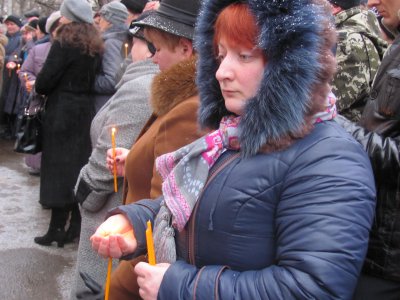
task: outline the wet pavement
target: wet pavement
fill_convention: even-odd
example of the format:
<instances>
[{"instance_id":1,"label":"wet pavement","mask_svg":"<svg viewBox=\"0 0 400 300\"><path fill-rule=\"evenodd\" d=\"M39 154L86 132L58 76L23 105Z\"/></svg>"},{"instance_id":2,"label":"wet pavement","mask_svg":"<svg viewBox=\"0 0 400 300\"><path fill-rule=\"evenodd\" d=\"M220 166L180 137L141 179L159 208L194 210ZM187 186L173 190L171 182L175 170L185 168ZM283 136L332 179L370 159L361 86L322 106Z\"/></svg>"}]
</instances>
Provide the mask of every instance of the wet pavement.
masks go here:
<instances>
[{"instance_id":1,"label":"wet pavement","mask_svg":"<svg viewBox=\"0 0 400 300\"><path fill-rule=\"evenodd\" d=\"M69 299L69 295L78 243L64 245L64 248L57 248L55 244L49 247L39 246L32 241L34 237L46 233L50 218L50 211L43 209L39 203L39 177L28 175L28 169L24 163L24 155L16 153L12 150L13 142L0 140L0 284L0 299L15 300L46 300Z\"/></svg>"}]
</instances>

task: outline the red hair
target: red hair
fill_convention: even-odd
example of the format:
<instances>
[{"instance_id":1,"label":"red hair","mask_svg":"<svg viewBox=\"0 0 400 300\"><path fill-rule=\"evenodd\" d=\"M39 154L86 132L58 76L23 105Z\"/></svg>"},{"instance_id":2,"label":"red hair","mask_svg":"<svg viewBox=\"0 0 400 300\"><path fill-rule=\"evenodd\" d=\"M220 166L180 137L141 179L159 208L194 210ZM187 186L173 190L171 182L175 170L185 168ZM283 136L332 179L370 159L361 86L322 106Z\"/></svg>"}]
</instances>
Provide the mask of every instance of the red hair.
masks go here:
<instances>
[{"instance_id":1,"label":"red hair","mask_svg":"<svg viewBox=\"0 0 400 300\"><path fill-rule=\"evenodd\" d=\"M254 16L249 9L247 4L243 3L235 3L224 8L218 16L214 26L215 33L213 41L215 50L219 42L223 37L230 47L240 45L246 48L253 49L256 45L259 32Z\"/></svg>"}]
</instances>

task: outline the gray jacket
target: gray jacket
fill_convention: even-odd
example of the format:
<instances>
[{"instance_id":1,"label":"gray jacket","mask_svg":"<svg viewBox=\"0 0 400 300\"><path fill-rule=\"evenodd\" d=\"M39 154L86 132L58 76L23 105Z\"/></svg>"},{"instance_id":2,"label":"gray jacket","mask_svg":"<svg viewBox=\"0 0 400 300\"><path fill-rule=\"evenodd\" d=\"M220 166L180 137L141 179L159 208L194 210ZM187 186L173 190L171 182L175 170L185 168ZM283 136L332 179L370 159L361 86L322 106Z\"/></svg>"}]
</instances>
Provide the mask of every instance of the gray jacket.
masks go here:
<instances>
[{"instance_id":1,"label":"gray jacket","mask_svg":"<svg viewBox=\"0 0 400 300\"><path fill-rule=\"evenodd\" d=\"M104 45L104 51L100 73L96 77L94 88L96 94L95 103L96 112L107 102L115 92L117 82L116 76L124 58L123 49L127 38L128 30L125 24L121 25L114 25L103 33Z\"/></svg>"},{"instance_id":2,"label":"gray jacket","mask_svg":"<svg viewBox=\"0 0 400 300\"><path fill-rule=\"evenodd\" d=\"M89 188L90 192L82 204L81 209L82 219L80 241L79 245L75 278L75 284L72 289L71 299L74 299L75 292L84 288L83 282L79 276L79 271L85 271L98 282L103 282L106 277L107 261L99 257L91 248L89 238L103 221L108 210L122 204L122 177L118 182L118 192L114 193L113 176L106 166L106 151L111 147L111 128L116 126L116 146L130 149L135 141L140 131L151 114L151 109L149 100L150 94L150 86L154 75L159 71L158 66L148 60L129 65L117 87L117 92L100 110L92 121L91 130L91 140L93 148L89 161L81 170L75 190L77 190L79 184L82 179Z\"/></svg>"}]
</instances>

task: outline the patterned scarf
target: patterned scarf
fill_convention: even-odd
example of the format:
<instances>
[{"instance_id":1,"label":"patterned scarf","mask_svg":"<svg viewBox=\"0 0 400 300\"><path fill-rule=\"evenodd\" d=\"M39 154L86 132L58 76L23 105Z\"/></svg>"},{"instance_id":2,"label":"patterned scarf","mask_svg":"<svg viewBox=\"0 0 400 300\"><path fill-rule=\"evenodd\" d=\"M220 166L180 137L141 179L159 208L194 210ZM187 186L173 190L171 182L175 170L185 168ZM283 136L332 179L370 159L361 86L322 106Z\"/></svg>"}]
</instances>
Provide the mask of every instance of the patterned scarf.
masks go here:
<instances>
[{"instance_id":1,"label":"patterned scarf","mask_svg":"<svg viewBox=\"0 0 400 300\"><path fill-rule=\"evenodd\" d=\"M238 137L238 127L241 117L227 116L221 120L219 129L173 152L162 155L156 159L156 167L163 180L162 189L164 199L161 204L160 210L156 217L154 224L154 236L156 259L158 263L165 262L171 263L176 261L176 252L174 236L174 229L182 231L187 223L198 199L207 180L210 169L225 150L239 150L240 148ZM336 115L336 97L331 93L327 98L325 111L317 113L314 117L314 123L318 123L326 120L332 120Z\"/></svg>"}]
</instances>

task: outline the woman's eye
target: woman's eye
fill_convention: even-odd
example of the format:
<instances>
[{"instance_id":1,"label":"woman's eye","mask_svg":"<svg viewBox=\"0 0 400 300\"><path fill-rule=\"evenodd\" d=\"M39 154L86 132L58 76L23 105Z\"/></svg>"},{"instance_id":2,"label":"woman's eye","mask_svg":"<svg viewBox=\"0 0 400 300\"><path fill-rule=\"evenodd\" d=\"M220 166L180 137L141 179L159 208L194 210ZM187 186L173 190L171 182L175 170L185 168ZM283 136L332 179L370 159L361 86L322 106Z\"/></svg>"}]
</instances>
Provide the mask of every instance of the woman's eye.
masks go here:
<instances>
[{"instance_id":1,"label":"woman's eye","mask_svg":"<svg viewBox=\"0 0 400 300\"><path fill-rule=\"evenodd\" d=\"M224 56L220 54L218 55L217 55L216 59L218 63L221 63L224 57Z\"/></svg>"},{"instance_id":2,"label":"woman's eye","mask_svg":"<svg viewBox=\"0 0 400 300\"><path fill-rule=\"evenodd\" d=\"M240 59L243 61L247 61L251 59L253 57L249 54L239 54Z\"/></svg>"}]
</instances>

